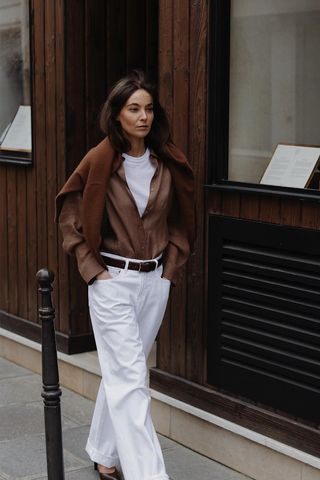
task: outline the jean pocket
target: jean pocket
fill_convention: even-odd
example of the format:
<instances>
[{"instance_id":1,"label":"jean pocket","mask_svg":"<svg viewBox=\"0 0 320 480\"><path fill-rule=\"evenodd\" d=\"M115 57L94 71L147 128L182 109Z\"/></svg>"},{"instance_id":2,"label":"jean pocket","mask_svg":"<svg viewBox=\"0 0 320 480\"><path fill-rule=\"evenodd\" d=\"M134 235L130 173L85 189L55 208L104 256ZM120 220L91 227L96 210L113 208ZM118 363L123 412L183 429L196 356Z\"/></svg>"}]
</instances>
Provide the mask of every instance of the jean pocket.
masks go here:
<instances>
[{"instance_id":1,"label":"jean pocket","mask_svg":"<svg viewBox=\"0 0 320 480\"><path fill-rule=\"evenodd\" d=\"M124 269L116 268L118 267L108 266L108 273L110 274L111 278L97 279L96 279L94 283L99 282L97 283L109 282L119 277L123 273Z\"/></svg>"}]
</instances>

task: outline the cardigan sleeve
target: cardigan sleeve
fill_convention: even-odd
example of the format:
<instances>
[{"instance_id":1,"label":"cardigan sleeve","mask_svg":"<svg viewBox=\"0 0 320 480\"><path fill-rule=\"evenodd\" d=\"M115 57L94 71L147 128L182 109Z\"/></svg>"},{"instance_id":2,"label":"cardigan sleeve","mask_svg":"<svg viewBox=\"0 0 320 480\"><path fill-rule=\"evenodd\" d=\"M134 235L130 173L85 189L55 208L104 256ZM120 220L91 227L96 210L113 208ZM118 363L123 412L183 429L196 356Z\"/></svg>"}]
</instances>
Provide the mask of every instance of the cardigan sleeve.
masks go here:
<instances>
[{"instance_id":1,"label":"cardigan sleeve","mask_svg":"<svg viewBox=\"0 0 320 480\"><path fill-rule=\"evenodd\" d=\"M96 276L104 270L104 269L97 261L91 251L84 238L81 219L82 201L82 196L80 192L74 192L65 196L58 219L60 228L63 236L63 248L65 252L71 255L75 255L80 273L85 282L89 284L93 283Z\"/></svg>"},{"instance_id":2,"label":"cardigan sleeve","mask_svg":"<svg viewBox=\"0 0 320 480\"><path fill-rule=\"evenodd\" d=\"M173 197L172 204L168 218L168 244L164 252L164 259L163 276L169 280L175 285L178 271L186 262L190 254L190 248L187 231L181 217L175 197Z\"/></svg>"}]
</instances>

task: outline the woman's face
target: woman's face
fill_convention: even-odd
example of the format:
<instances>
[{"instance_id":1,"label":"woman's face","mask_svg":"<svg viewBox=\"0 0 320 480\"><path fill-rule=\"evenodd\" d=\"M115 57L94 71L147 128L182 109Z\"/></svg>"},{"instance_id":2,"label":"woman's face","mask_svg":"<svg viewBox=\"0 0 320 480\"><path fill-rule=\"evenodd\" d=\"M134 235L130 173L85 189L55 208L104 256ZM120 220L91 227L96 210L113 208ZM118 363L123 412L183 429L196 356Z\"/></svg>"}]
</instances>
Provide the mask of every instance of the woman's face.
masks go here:
<instances>
[{"instance_id":1,"label":"woman's face","mask_svg":"<svg viewBox=\"0 0 320 480\"><path fill-rule=\"evenodd\" d=\"M150 94L145 89L138 89L129 98L116 119L120 121L123 131L129 140L144 139L150 131L154 117L153 108L153 100Z\"/></svg>"}]
</instances>

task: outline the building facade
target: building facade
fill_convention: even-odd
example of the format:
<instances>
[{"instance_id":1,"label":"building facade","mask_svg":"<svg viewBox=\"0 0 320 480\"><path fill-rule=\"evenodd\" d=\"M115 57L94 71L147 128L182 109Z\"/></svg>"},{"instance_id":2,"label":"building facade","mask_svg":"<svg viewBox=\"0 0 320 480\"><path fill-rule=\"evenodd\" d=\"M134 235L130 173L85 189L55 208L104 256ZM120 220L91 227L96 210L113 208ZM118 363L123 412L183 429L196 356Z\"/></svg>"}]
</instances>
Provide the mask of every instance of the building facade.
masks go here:
<instances>
[{"instance_id":1,"label":"building facade","mask_svg":"<svg viewBox=\"0 0 320 480\"><path fill-rule=\"evenodd\" d=\"M320 70L317 54L320 43L320 6L318 0L146 0L142 1L32 0L29 4L31 64L30 73L33 144L31 165L11 164L4 157L0 165L0 263L1 279L0 302L0 327L39 342L35 272L45 265L56 273L54 297L57 314L57 342L59 350L70 355L94 349L94 343L87 310L86 287L80 278L73 260L66 257L61 248L61 239L54 221L54 196L88 149L101 139L96 118L109 86L132 68L144 68L159 85L161 100L170 117L174 141L185 152L195 171L198 220L195 251L174 288L157 344L157 366L151 370L152 387L162 394L312 457L311 465L318 468L316 460L320 455L319 413L320 389L320 302L319 247L320 241L319 178L317 157L313 163L303 186L296 186L295 179L303 176L308 160L304 155L320 145L320 136L316 118L320 101L318 90ZM277 161L277 145L284 145L287 156L276 164L274 182L264 183L263 176L271 160ZM292 145L303 159L290 170L285 170L292 159ZM2 0L1 9L14 3ZM18 98L12 87L10 95ZM12 107L6 117L15 113Z\"/></svg>"}]
</instances>

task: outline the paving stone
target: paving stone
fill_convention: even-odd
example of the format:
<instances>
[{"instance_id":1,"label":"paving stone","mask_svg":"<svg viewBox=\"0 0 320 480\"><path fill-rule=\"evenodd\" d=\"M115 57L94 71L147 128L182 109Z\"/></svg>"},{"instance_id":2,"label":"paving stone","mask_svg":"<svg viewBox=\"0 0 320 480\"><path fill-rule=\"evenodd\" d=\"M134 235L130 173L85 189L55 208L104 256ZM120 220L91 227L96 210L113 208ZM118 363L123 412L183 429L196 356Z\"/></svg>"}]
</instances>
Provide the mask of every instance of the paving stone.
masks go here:
<instances>
[{"instance_id":1,"label":"paving stone","mask_svg":"<svg viewBox=\"0 0 320 480\"><path fill-rule=\"evenodd\" d=\"M44 435L16 439L2 442L0 443L0 456L1 474L8 480L26 480L45 477L47 472L45 441ZM83 466L81 461L68 452L64 451L64 461L65 471Z\"/></svg>"},{"instance_id":2,"label":"paving stone","mask_svg":"<svg viewBox=\"0 0 320 480\"><path fill-rule=\"evenodd\" d=\"M42 384L39 375L27 375L27 376L8 378L0 380L0 406L5 405L12 404L16 404L37 401L41 399Z\"/></svg>"},{"instance_id":3,"label":"paving stone","mask_svg":"<svg viewBox=\"0 0 320 480\"><path fill-rule=\"evenodd\" d=\"M97 474L94 470L93 467L89 467L89 468L73 471L68 472L65 476L66 480L96 480L98 479Z\"/></svg>"},{"instance_id":4,"label":"paving stone","mask_svg":"<svg viewBox=\"0 0 320 480\"><path fill-rule=\"evenodd\" d=\"M18 404L14 405L2 406L0 408L0 440L8 440L22 436L39 434L40 433L44 433L44 411L42 402L32 402L34 403L24 405ZM74 422L62 416L62 428L65 429L77 426Z\"/></svg>"},{"instance_id":5,"label":"paving stone","mask_svg":"<svg viewBox=\"0 0 320 480\"><path fill-rule=\"evenodd\" d=\"M193 480L246 480L242 475L234 476L237 474L228 468L180 445L167 438L159 436L160 442L162 448L166 466L168 473L173 480L180 480L190 478ZM184 459L182 461L178 459Z\"/></svg>"},{"instance_id":6,"label":"paving stone","mask_svg":"<svg viewBox=\"0 0 320 480\"><path fill-rule=\"evenodd\" d=\"M14 377L19 377L27 375L34 375L30 371L12 363L5 359L1 358L0 359L0 380L3 379Z\"/></svg>"},{"instance_id":7,"label":"paving stone","mask_svg":"<svg viewBox=\"0 0 320 480\"><path fill-rule=\"evenodd\" d=\"M44 433L44 413L43 402L41 398L42 384L41 377L6 361L0 360L0 480L47 480L47 472ZM61 402L63 435L65 476L66 480L97 480L97 475L93 468L92 463L85 451L85 447L94 406L93 402L64 388ZM164 437L159 436L169 476L174 480L251 480L246 477L190 450Z\"/></svg>"},{"instance_id":8,"label":"paving stone","mask_svg":"<svg viewBox=\"0 0 320 480\"><path fill-rule=\"evenodd\" d=\"M80 468L82 469L77 469L70 471L65 474L65 480L98 480L97 473L92 469L94 468ZM43 477L38 477L32 479L34 480L47 480L47 476ZM2 480L1 476L0 480Z\"/></svg>"},{"instance_id":9,"label":"paving stone","mask_svg":"<svg viewBox=\"0 0 320 480\"><path fill-rule=\"evenodd\" d=\"M89 432L89 426L83 426L77 427L71 429L67 429L63 434L63 445L66 450L71 453L75 456L88 463L88 464L92 463L90 459L85 450L85 447L87 440Z\"/></svg>"},{"instance_id":10,"label":"paving stone","mask_svg":"<svg viewBox=\"0 0 320 480\"><path fill-rule=\"evenodd\" d=\"M63 388L62 390L61 405L63 415L79 425L90 425L93 413L95 403L67 389Z\"/></svg>"}]
</instances>

